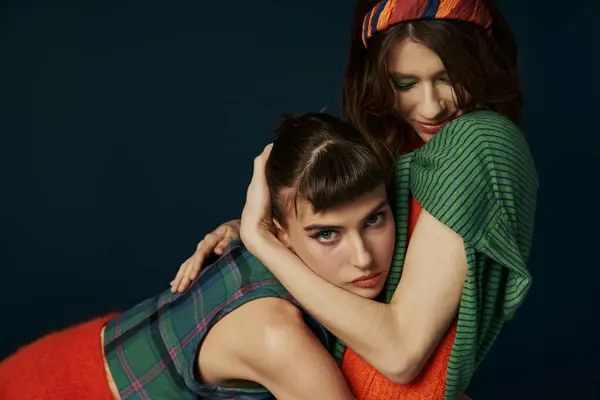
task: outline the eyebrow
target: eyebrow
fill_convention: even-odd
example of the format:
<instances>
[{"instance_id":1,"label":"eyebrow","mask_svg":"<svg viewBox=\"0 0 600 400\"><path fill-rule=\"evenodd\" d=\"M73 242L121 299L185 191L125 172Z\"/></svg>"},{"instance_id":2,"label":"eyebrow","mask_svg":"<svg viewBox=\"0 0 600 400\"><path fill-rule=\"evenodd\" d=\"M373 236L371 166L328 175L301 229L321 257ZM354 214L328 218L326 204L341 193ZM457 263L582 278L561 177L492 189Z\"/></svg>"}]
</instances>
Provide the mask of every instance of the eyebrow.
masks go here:
<instances>
[{"instance_id":1,"label":"eyebrow","mask_svg":"<svg viewBox=\"0 0 600 400\"><path fill-rule=\"evenodd\" d=\"M405 74L397 72L390 72L389 75L391 78L398 79L420 79L420 77L415 75L409 74ZM448 70L441 70L437 72L432 76L438 76L449 73L446 71Z\"/></svg>"},{"instance_id":2,"label":"eyebrow","mask_svg":"<svg viewBox=\"0 0 600 400\"><path fill-rule=\"evenodd\" d=\"M328 230L343 229L343 227L339 225L325 225L313 224L303 228L304 231L324 230ZM368 213L366 218L371 215L378 211L382 208L387 204L388 204L388 200L387 199L382 201Z\"/></svg>"}]
</instances>

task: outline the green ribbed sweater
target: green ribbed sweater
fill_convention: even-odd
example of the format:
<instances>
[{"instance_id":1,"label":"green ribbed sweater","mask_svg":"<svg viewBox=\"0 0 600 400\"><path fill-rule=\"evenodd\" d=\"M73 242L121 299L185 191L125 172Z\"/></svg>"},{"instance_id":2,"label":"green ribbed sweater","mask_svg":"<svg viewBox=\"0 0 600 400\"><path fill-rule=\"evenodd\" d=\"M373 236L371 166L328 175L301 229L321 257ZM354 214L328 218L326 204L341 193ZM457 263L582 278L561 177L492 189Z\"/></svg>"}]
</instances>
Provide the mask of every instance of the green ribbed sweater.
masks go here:
<instances>
[{"instance_id":1,"label":"green ribbed sweater","mask_svg":"<svg viewBox=\"0 0 600 400\"><path fill-rule=\"evenodd\" d=\"M396 248L391 271L386 286L385 300L389 302L399 282L406 253L410 195L427 211L461 236L464 242L468 266L468 271L460 304L457 331L449 362L445 396L445 400L455 400L466 389L476 368L485 356L497 337L504 323L512 317L525 298L531 285L531 278L527 265L531 246L538 186L537 173L528 145L519 128L503 115L489 111L475 111L460 117L448 124L420 149L398 158L396 173L396 200L395 213L397 228ZM337 340L334 356L340 363L346 346Z\"/></svg>"}]
</instances>

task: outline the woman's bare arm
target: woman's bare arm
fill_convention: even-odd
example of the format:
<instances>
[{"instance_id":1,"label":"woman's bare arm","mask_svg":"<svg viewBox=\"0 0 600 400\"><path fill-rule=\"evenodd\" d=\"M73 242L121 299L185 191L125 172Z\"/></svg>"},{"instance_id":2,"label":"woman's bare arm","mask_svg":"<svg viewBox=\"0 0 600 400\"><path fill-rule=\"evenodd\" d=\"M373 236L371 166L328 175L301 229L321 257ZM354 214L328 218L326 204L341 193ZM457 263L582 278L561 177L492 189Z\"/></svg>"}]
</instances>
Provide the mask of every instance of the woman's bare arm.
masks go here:
<instances>
[{"instance_id":1,"label":"woman's bare arm","mask_svg":"<svg viewBox=\"0 0 600 400\"><path fill-rule=\"evenodd\" d=\"M336 363L305 323L299 309L287 301L276 298L262 298L251 302L233 311L211 329L199 352L199 363L201 375L205 382L214 383L221 383L234 380L243 380L255 382L265 386L278 400L301 400L318 399L349 400L354 399Z\"/></svg>"}]
</instances>

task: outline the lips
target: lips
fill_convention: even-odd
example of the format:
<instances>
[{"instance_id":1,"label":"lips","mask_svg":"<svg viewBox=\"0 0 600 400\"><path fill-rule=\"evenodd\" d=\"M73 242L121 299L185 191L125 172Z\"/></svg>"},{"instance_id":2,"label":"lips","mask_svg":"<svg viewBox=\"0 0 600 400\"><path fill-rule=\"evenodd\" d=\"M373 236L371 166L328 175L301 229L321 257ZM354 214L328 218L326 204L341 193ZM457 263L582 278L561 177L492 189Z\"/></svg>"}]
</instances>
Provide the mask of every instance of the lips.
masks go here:
<instances>
[{"instance_id":1,"label":"lips","mask_svg":"<svg viewBox=\"0 0 600 400\"><path fill-rule=\"evenodd\" d=\"M434 134L436 133L446 125L450 120L451 119L449 119L445 121L437 124L428 124L420 122L417 121L417 123L421 129L422 132L429 134Z\"/></svg>"},{"instance_id":2,"label":"lips","mask_svg":"<svg viewBox=\"0 0 600 400\"><path fill-rule=\"evenodd\" d=\"M355 282L362 281L366 280L371 279L376 276L380 274L381 273L374 273L367 275L363 277L357 279L352 282Z\"/></svg>"},{"instance_id":3,"label":"lips","mask_svg":"<svg viewBox=\"0 0 600 400\"><path fill-rule=\"evenodd\" d=\"M379 284L382 277L383 276L381 272L377 273L370 274L352 281L352 285L363 288L371 288L376 286Z\"/></svg>"},{"instance_id":4,"label":"lips","mask_svg":"<svg viewBox=\"0 0 600 400\"><path fill-rule=\"evenodd\" d=\"M426 123L414 120L420 127L422 132L428 134L432 135L437 133L441 129L449 122L457 118L463 114L462 110L460 110L441 122L433 123Z\"/></svg>"}]
</instances>

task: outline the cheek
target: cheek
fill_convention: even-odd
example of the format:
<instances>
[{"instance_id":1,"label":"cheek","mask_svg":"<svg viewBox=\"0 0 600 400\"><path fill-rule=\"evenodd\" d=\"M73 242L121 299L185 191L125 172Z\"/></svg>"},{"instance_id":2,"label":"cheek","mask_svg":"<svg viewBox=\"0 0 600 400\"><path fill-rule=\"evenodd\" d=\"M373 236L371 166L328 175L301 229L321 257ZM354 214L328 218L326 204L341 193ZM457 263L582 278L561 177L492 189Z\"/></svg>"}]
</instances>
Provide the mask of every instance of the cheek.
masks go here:
<instances>
[{"instance_id":1,"label":"cheek","mask_svg":"<svg viewBox=\"0 0 600 400\"><path fill-rule=\"evenodd\" d=\"M414 96L415 98L413 91L404 92L396 91L395 102L395 108L398 113L405 118L409 117L412 111L415 107L416 102Z\"/></svg>"},{"instance_id":2,"label":"cheek","mask_svg":"<svg viewBox=\"0 0 600 400\"><path fill-rule=\"evenodd\" d=\"M394 223L390 223L385 229L381 231L381 234L376 237L374 241L374 245L377 252L377 261L382 264L384 264L379 267L389 267L393 256L395 245L395 227Z\"/></svg>"},{"instance_id":3,"label":"cheek","mask_svg":"<svg viewBox=\"0 0 600 400\"><path fill-rule=\"evenodd\" d=\"M439 94L440 96L447 105L449 109L453 110L457 108L457 99L455 91L452 86L447 84L442 84L444 85L437 90L439 90Z\"/></svg>"},{"instance_id":4,"label":"cheek","mask_svg":"<svg viewBox=\"0 0 600 400\"><path fill-rule=\"evenodd\" d=\"M342 268L344 256L341 246L326 247L320 244L313 239L307 238L300 240L296 240L292 247L294 251L303 261L308 267L321 277L334 285L339 286L341 279Z\"/></svg>"}]
</instances>

